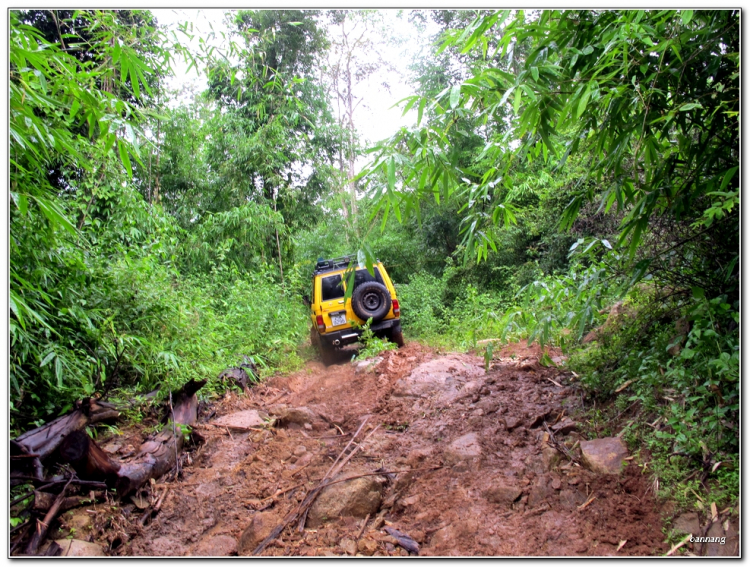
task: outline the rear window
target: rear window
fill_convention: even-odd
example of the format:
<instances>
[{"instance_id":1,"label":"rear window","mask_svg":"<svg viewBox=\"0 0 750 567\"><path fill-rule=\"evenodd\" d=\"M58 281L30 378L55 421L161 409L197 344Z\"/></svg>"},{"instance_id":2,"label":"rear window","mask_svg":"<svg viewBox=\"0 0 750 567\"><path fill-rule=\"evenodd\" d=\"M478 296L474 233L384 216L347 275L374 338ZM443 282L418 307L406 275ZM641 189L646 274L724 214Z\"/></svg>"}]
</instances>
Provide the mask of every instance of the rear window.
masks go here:
<instances>
[{"instance_id":1,"label":"rear window","mask_svg":"<svg viewBox=\"0 0 750 567\"><path fill-rule=\"evenodd\" d=\"M327 301L344 297L345 293L342 285L342 279L341 274L331 276L322 278L321 283L322 301Z\"/></svg>"},{"instance_id":2,"label":"rear window","mask_svg":"<svg viewBox=\"0 0 750 567\"><path fill-rule=\"evenodd\" d=\"M362 283L375 281L383 285L385 285L378 268L374 266L373 270L374 272L374 276L369 273L366 269L357 270L355 273L354 290Z\"/></svg>"}]
</instances>

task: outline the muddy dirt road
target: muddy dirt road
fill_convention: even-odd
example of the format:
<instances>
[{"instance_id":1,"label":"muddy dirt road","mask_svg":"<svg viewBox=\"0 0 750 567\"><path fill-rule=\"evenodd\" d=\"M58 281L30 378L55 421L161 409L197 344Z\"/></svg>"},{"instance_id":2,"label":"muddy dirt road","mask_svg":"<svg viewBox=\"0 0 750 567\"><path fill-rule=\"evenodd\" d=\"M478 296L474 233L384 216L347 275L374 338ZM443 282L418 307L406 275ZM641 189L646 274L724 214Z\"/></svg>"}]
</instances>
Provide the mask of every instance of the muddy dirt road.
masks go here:
<instances>
[{"instance_id":1,"label":"muddy dirt road","mask_svg":"<svg viewBox=\"0 0 750 567\"><path fill-rule=\"evenodd\" d=\"M293 375L276 377L240 396L231 393L203 413L196 429L206 440L185 463L181 480L150 487L155 497L166 494L160 512L149 525L129 533L124 521L105 532L112 555L249 555L324 476L366 418L367 422L351 448L362 444L337 478L359 477L332 485L316 499L300 532L297 521L288 526L262 551L262 555L310 556L331 555L409 555L395 533L407 534L419 546L419 556L473 556L660 555L669 549L661 530L661 516L646 475L630 461L621 475L598 475L569 461L544 441L544 422L558 427L557 439L573 447L580 438L574 424L559 428L582 401L569 373L539 365L539 348L513 344L496 353L488 373L481 358L464 354L439 355L415 342L384 354L376 365L356 367L344 353L340 362L327 368L315 360Z\"/></svg>"}]
</instances>

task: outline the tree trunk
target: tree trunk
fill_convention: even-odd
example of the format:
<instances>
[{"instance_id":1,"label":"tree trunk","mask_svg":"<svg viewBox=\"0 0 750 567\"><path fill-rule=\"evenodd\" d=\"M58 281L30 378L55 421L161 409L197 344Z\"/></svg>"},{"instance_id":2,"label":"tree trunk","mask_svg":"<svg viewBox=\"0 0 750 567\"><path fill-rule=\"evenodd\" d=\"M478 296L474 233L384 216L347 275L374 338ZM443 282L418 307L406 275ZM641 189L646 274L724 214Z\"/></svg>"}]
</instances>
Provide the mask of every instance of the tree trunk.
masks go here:
<instances>
[{"instance_id":1,"label":"tree trunk","mask_svg":"<svg viewBox=\"0 0 750 567\"><path fill-rule=\"evenodd\" d=\"M278 258L280 270L281 280L282 286L284 283L284 277L282 259L278 229L275 229L276 242L277 246ZM275 196L274 199L274 211L277 212L277 204Z\"/></svg>"}]
</instances>

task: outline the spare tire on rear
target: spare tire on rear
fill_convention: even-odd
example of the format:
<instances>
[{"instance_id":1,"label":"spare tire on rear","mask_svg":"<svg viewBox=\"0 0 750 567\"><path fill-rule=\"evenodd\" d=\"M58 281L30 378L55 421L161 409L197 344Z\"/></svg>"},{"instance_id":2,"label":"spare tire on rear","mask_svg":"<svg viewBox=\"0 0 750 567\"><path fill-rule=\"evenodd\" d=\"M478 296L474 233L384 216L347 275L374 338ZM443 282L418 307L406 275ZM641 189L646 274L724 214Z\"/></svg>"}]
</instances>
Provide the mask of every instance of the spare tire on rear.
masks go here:
<instances>
[{"instance_id":1,"label":"spare tire on rear","mask_svg":"<svg viewBox=\"0 0 750 567\"><path fill-rule=\"evenodd\" d=\"M357 316L366 321L371 317L374 323L382 320L389 312L391 308L391 298L388 290L384 285L377 282L372 281L361 284L354 290L351 301L351 305L354 312Z\"/></svg>"}]
</instances>

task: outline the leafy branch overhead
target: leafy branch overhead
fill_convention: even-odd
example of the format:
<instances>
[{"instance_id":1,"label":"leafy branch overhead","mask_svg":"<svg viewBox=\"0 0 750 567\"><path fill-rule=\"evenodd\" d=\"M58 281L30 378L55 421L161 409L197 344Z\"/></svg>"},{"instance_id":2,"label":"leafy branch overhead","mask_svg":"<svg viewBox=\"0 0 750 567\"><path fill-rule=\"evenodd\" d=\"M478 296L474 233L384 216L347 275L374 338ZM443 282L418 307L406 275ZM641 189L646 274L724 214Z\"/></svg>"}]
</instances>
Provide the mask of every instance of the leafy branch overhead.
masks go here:
<instances>
[{"instance_id":1,"label":"leafy branch overhead","mask_svg":"<svg viewBox=\"0 0 750 567\"><path fill-rule=\"evenodd\" d=\"M738 197L739 121L739 20L733 11L570 11L512 12L507 10L476 18L462 33L450 33L440 48L477 54L470 77L432 97L413 96L405 101L404 112L418 107L418 128L401 131L375 149L375 158L366 174L371 178L380 170L389 183L373 191L385 210L416 204L421 194L432 193L436 199L459 192L465 205L465 242L481 259L493 245L491 225L513 223L512 205L502 197L509 188L513 171L525 160L540 160L559 170L573 154L586 153L589 175L602 189L596 193L582 182L561 218L561 228L571 228L584 204L596 200L603 211L624 210L617 244L628 248L633 257L652 215L669 215L708 226L736 206ZM460 164L455 153L456 140L467 136L456 124L467 116L486 129L483 149L470 164ZM486 51L490 40L497 40L493 53ZM494 130L487 126L500 122L505 126ZM517 61L519 50L524 52L523 61Z\"/></svg>"}]
</instances>

